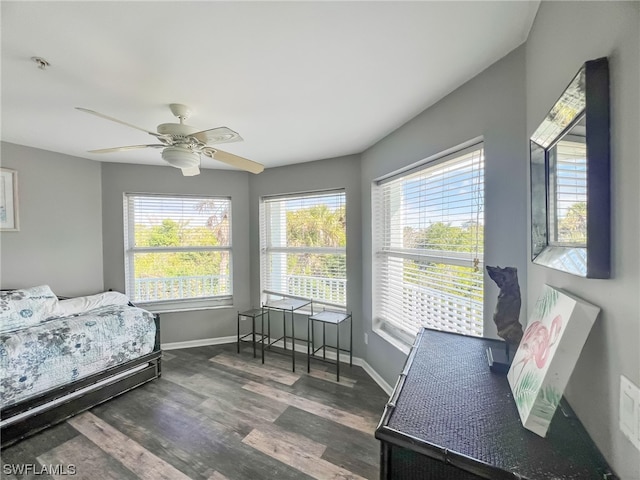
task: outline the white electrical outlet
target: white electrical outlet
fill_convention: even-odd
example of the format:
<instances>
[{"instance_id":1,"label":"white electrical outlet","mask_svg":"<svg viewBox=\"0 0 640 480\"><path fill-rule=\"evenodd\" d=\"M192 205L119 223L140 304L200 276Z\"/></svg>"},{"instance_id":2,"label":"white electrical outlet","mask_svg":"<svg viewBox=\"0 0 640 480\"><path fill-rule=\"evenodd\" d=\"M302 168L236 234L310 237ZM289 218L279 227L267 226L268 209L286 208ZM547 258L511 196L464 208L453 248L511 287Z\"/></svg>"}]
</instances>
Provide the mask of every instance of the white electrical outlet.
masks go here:
<instances>
[{"instance_id":1,"label":"white electrical outlet","mask_svg":"<svg viewBox=\"0 0 640 480\"><path fill-rule=\"evenodd\" d=\"M365 345L368 345L368 334L366 333L364 333L364 341Z\"/></svg>"},{"instance_id":2,"label":"white electrical outlet","mask_svg":"<svg viewBox=\"0 0 640 480\"><path fill-rule=\"evenodd\" d=\"M625 377L621 375L620 388L619 423L620 429L623 433L633 444L640 451L640 389Z\"/></svg>"}]
</instances>

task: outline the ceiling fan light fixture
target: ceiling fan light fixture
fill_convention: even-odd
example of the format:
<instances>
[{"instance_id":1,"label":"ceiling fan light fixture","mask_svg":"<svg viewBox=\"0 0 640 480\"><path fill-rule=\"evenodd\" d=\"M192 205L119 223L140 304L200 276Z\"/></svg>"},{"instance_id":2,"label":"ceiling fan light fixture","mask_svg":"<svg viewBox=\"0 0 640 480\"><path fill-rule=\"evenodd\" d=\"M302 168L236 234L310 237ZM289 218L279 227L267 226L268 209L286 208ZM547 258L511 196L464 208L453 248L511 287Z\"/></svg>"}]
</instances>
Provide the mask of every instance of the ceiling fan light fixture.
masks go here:
<instances>
[{"instance_id":1,"label":"ceiling fan light fixture","mask_svg":"<svg viewBox=\"0 0 640 480\"><path fill-rule=\"evenodd\" d=\"M202 153L212 159L229 165L235 168L258 174L264 170L264 166L258 163L231 153L222 151L212 147L213 144L226 143L242 141L242 137L236 132L224 126L203 130L184 124L184 120L190 116L191 111L187 106L180 104L171 104L170 108L173 114L179 118L180 123L167 123L158 125L156 133L87 108L75 107L79 110L144 132L156 138L159 143L118 147L95 150L91 150L90 153L108 153L148 148L155 148L162 149L162 159L175 168L180 168L185 176L199 175L199 168Z\"/></svg>"},{"instance_id":2,"label":"ceiling fan light fixture","mask_svg":"<svg viewBox=\"0 0 640 480\"><path fill-rule=\"evenodd\" d=\"M200 154L181 147L165 147L162 152L162 158L172 166L183 169L184 168L189 168L198 166L200 161Z\"/></svg>"}]
</instances>

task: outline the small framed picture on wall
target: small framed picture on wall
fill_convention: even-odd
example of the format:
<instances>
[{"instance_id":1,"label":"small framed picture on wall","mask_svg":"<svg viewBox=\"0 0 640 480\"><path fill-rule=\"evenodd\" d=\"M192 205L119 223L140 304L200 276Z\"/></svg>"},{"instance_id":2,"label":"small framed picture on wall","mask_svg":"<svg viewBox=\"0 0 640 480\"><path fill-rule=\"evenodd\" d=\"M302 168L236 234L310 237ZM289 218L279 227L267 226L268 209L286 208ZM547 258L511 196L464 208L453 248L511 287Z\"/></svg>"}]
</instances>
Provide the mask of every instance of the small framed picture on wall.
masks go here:
<instances>
[{"instance_id":1,"label":"small framed picture on wall","mask_svg":"<svg viewBox=\"0 0 640 480\"><path fill-rule=\"evenodd\" d=\"M19 231L18 208L18 190L17 171L5 168L0 168L0 231Z\"/></svg>"}]
</instances>

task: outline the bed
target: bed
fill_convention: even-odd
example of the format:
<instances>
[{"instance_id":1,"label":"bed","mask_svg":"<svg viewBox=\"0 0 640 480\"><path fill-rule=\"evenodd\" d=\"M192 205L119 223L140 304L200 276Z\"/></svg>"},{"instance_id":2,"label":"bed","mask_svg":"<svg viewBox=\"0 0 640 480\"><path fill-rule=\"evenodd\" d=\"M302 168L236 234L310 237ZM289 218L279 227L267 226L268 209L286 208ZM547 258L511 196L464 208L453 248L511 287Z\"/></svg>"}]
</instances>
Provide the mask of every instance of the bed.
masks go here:
<instances>
[{"instance_id":1,"label":"bed","mask_svg":"<svg viewBox=\"0 0 640 480\"><path fill-rule=\"evenodd\" d=\"M25 289L0 292L0 415L1 444L3 448L65 419L154 379L161 375L161 356L159 316L130 304L126 296L115 292L70 299L59 299L47 285Z\"/></svg>"}]
</instances>

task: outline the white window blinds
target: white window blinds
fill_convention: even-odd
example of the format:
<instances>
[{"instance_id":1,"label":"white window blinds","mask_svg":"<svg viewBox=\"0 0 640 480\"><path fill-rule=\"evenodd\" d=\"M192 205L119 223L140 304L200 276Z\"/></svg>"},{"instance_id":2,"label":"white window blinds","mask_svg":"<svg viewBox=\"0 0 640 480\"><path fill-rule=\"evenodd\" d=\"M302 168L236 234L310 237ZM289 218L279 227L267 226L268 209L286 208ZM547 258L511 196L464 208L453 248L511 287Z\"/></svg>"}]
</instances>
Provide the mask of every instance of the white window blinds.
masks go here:
<instances>
[{"instance_id":1,"label":"white window blinds","mask_svg":"<svg viewBox=\"0 0 640 480\"><path fill-rule=\"evenodd\" d=\"M261 204L261 276L263 296L264 301L283 295L287 296L308 298L317 303L332 307L346 307L346 208L344 191L333 191L263 198Z\"/></svg>"},{"instance_id":2,"label":"white window blinds","mask_svg":"<svg viewBox=\"0 0 640 480\"><path fill-rule=\"evenodd\" d=\"M482 145L480 144L380 182L374 186L374 239L375 245L374 314L378 322L413 335L423 326L478 336L482 335L483 321L484 158Z\"/></svg>"},{"instance_id":3,"label":"white window blinds","mask_svg":"<svg viewBox=\"0 0 640 480\"><path fill-rule=\"evenodd\" d=\"M125 218L125 257L126 293L135 303L156 305L155 311L208 307L232 304L231 209L230 198L136 194L124 194Z\"/></svg>"},{"instance_id":4,"label":"white window blinds","mask_svg":"<svg viewBox=\"0 0 640 480\"><path fill-rule=\"evenodd\" d=\"M587 240L587 217L586 213L587 191L587 159L586 145L584 139L568 140L569 136L562 140L550 151L551 161L551 173L549 206L549 211L553 213L553 221L550 225L551 244L560 245L586 246Z\"/></svg>"}]
</instances>

